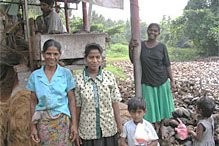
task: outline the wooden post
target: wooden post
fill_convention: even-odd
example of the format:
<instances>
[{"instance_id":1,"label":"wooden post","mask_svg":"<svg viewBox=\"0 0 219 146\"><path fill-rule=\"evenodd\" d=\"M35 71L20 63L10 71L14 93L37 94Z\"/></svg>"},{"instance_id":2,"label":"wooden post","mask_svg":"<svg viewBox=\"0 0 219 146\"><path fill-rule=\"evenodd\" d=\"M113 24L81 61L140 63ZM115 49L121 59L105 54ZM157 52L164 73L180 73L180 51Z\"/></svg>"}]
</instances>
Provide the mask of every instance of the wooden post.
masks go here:
<instances>
[{"instance_id":1,"label":"wooden post","mask_svg":"<svg viewBox=\"0 0 219 146\"><path fill-rule=\"evenodd\" d=\"M141 81L142 73L141 63L140 58L141 48L140 31L140 24L139 11L138 0L130 0L130 4L131 20L131 27L132 37L133 39L138 41L139 42L139 46L135 48L134 47L133 58L134 71L135 89L135 94L137 97L141 97L142 95Z\"/></svg>"},{"instance_id":2,"label":"wooden post","mask_svg":"<svg viewBox=\"0 0 219 146\"><path fill-rule=\"evenodd\" d=\"M88 30L90 33L90 26L92 19L91 21L92 17L92 4L90 2L89 6L88 15Z\"/></svg>"},{"instance_id":3,"label":"wooden post","mask_svg":"<svg viewBox=\"0 0 219 146\"><path fill-rule=\"evenodd\" d=\"M32 72L34 69L33 59L33 55L32 51L33 53L32 46L30 36L29 22L28 13L28 7L27 0L24 0L24 6L25 10L24 8L25 13L25 17L26 27L26 31L28 44L29 54L29 58L30 68Z\"/></svg>"},{"instance_id":4,"label":"wooden post","mask_svg":"<svg viewBox=\"0 0 219 146\"><path fill-rule=\"evenodd\" d=\"M83 22L84 30L89 31L88 21L88 17L87 12L86 2L82 2L82 6L83 16Z\"/></svg>"},{"instance_id":5,"label":"wooden post","mask_svg":"<svg viewBox=\"0 0 219 146\"><path fill-rule=\"evenodd\" d=\"M65 12L66 26L66 27L68 34L70 30L69 27L69 19L68 6L68 0L64 0L64 6Z\"/></svg>"}]
</instances>

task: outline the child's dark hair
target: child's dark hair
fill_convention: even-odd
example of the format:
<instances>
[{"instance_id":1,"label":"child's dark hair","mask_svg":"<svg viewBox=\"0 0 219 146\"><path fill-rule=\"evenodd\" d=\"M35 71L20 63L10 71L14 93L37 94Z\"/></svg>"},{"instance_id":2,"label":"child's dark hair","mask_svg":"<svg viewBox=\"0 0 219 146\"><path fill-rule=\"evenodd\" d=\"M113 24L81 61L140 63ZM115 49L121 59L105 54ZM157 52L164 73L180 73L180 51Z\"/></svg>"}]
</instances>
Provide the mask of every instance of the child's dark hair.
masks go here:
<instances>
[{"instance_id":1,"label":"child's dark hair","mask_svg":"<svg viewBox=\"0 0 219 146\"><path fill-rule=\"evenodd\" d=\"M135 98L131 98L128 102L128 111L136 111L138 109L146 110L146 104L145 100L141 97L133 97Z\"/></svg>"},{"instance_id":2,"label":"child's dark hair","mask_svg":"<svg viewBox=\"0 0 219 146\"><path fill-rule=\"evenodd\" d=\"M85 53L85 57L87 57L91 50L98 50L102 56L103 49L99 44L93 43L88 44L86 45L84 55Z\"/></svg>"},{"instance_id":3,"label":"child's dark hair","mask_svg":"<svg viewBox=\"0 0 219 146\"><path fill-rule=\"evenodd\" d=\"M205 96L201 98L199 99L198 99L196 104L198 109L201 110L203 118L204 117L209 117L211 116L213 112L215 107L215 103L214 103L213 99L209 98Z\"/></svg>"},{"instance_id":4,"label":"child's dark hair","mask_svg":"<svg viewBox=\"0 0 219 146\"><path fill-rule=\"evenodd\" d=\"M152 26L156 26L157 27L159 32L160 32L160 25L156 23L151 23L148 27L149 30Z\"/></svg>"},{"instance_id":5,"label":"child's dark hair","mask_svg":"<svg viewBox=\"0 0 219 146\"><path fill-rule=\"evenodd\" d=\"M43 46L43 53L45 53L49 47L53 47L52 46L57 48L60 54L61 52L61 44L58 42L52 39L50 39L46 41Z\"/></svg>"}]
</instances>

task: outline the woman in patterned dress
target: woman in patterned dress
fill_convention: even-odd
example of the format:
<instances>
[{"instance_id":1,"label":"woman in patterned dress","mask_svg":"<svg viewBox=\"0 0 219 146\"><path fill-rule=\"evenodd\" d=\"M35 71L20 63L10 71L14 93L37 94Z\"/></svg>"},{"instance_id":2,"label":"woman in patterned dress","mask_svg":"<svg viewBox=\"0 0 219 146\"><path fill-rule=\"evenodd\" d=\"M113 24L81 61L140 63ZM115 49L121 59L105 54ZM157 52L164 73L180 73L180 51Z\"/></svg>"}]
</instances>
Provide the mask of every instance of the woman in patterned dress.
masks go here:
<instances>
[{"instance_id":1,"label":"woman in patterned dress","mask_svg":"<svg viewBox=\"0 0 219 146\"><path fill-rule=\"evenodd\" d=\"M118 146L118 139L117 130L120 134L122 131L122 125L120 120L120 116L118 102L122 99L114 76L111 72L103 70L101 66L103 58L102 55L103 50L101 46L97 44L93 43L94 44L88 44L85 49L85 60L87 64L82 73L78 74L76 77L76 87L75 91L77 111L77 117L79 125L79 135L81 139L82 146Z\"/></svg>"}]
</instances>

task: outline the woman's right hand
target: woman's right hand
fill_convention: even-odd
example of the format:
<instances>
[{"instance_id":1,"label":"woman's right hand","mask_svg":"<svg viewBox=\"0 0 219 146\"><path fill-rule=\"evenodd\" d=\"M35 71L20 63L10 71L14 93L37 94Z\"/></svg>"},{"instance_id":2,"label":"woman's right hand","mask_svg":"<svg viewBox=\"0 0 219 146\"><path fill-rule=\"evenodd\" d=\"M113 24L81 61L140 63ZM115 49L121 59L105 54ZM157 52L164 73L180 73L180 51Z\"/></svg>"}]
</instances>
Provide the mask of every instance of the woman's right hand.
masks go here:
<instances>
[{"instance_id":1,"label":"woman's right hand","mask_svg":"<svg viewBox=\"0 0 219 146\"><path fill-rule=\"evenodd\" d=\"M139 46L139 44L136 39L135 41L132 37L129 43L129 48L132 49L135 47Z\"/></svg>"},{"instance_id":2,"label":"woman's right hand","mask_svg":"<svg viewBox=\"0 0 219 146\"><path fill-rule=\"evenodd\" d=\"M31 137L34 142L39 143L40 141L39 137L38 136L38 132L35 124L34 123L31 127Z\"/></svg>"},{"instance_id":3,"label":"woman's right hand","mask_svg":"<svg viewBox=\"0 0 219 146\"><path fill-rule=\"evenodd\" d=\"M133 39L132 37L129 43L129 57L131 62L134 63L133 51L134 47L140 46L139 45L138 41Z\"/></svg>"}]
</instances>

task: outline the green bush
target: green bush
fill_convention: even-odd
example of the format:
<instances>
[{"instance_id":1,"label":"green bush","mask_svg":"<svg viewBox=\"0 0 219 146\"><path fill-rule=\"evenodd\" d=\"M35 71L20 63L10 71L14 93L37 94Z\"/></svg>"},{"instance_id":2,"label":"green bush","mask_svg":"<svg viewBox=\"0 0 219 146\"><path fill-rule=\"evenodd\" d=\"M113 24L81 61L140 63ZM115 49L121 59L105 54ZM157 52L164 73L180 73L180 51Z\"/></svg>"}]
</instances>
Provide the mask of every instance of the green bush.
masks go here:
<instances>
[{"instance_id":1,"label":"green bush","mask_svg":"<svg viewBox=\"0 0 219 146\"><path fill-rule=\"evenodd\" d=\"M199 53L197 49L185 48L170 48L172 47L168 48L168 51L169 57L171 61L187 61L196 59L199 55Z\"/></svg>"},{"instance_id":2,"label":"green bush","mask_svg":"<svg viewBox=\"0 0 219 146\"><path fill-rule=\"evenodd\" d=\"M200 50L193 48L178 48L168 47L168 51L169 55L171 61L187 61L196 59L200 54L202 50ZM118 61L129 60L128 47L127 45L122 45L124 44L116 43L118 44L113 44L109 47L107 44L106 53L106 62L108 63Z\"/></svg>"},{"instance_id":3,"label":"green bush","mask_svg":"<svg viewBox=\"0 0 219 146\"><path fill-rule=\"evenodd\" d=\"M104 69L109 71L113 73L115 77L115 78L119 79L118 78L123 80L127 79L127 77L124 73L124 70L121 68L116 67L108 65L107 65Z\"/></svg>"},{"instance_id":4,"label":"green bush","mask_svg":"<svg viewBox=\"0 0 219 146\"><path fill-rule=\"evenodd\" d=\"M113 44L110 49L112 52L126 54L128 53L128 46L126 45L122 45L124 44L116 43L118 44Z\"/></svg>"},{"instance_id":5,"label":"green bush","mask_svg":"<svg viewBox=\"0 0 219 146\"><path fill-rule=\"evenodd\" d=\"M127 45L123 45L119 43L115 44L112 44L109 48L109 45L107 45L106 50L106 58L107 62L117 61L124 60L128 60L128 47Z\"/></svg>"}]
</instances>

